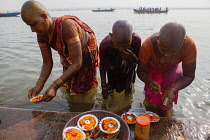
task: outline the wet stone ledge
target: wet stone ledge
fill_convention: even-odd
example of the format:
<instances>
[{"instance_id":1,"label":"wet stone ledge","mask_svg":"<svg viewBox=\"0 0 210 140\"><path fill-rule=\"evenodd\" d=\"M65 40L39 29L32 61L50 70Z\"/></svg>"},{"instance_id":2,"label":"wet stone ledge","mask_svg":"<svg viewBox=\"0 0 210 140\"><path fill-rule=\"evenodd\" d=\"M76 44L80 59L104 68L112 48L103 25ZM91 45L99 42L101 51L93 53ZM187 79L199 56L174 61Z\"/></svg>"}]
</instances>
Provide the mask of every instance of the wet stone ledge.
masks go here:
<instances>
[{"instance_id":1,"label":"wet stone ledge","mask_svg":"<svg viewBox=\"0 0 210 140\"><path fill-rule=\"evenodd\" d=\"M0 140L62 140L62 131L65 125L69 120L81 112L58 112L38 111L22 109L10 108L0 108ZM159 122L153 123L151 124L150 131L149 140L176 140L176 136L184 136L188 140L210 140L210 120L204 119L199 119L177 118L161 118ZM129 125L131 133L131 137L130 140L134 140L135 138L134 133L134 129L135 125Z\"/></svg>"}]
</instances>

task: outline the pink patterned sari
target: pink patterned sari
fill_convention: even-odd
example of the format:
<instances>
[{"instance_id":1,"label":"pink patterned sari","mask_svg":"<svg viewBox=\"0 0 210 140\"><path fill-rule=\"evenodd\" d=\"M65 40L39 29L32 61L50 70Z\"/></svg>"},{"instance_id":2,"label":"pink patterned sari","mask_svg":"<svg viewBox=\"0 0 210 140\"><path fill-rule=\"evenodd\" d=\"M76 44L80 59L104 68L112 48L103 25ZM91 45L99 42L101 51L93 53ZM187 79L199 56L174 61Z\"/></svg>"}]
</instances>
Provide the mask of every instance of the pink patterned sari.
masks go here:
<instances>
[{"instance_id":1,"label":"pink patterned sari","mask_svg":"<svg viewBox=\"0 0 210 140\"><path fill-rule=\"evenodd\" d=\"M157 64L155 65L154 63L150 62L149 70L149 77L153 80L159 83L160 84L162 93L164 93L166 89L167 89L172 85L181 77L182 73L182 65L181 61L180 63L175 65L167 64L163 65L161 64ZM148 86L145 85L144 92L145 90L145 99L151 103L158 105L162 110L167 110L162 104L161 97L162 99L163 94L155 94L150 91L148 87ZM178 93L177 95L176 93L174 101L176 105L177 103L178 97Z\"/></svg>"}]
</instances>

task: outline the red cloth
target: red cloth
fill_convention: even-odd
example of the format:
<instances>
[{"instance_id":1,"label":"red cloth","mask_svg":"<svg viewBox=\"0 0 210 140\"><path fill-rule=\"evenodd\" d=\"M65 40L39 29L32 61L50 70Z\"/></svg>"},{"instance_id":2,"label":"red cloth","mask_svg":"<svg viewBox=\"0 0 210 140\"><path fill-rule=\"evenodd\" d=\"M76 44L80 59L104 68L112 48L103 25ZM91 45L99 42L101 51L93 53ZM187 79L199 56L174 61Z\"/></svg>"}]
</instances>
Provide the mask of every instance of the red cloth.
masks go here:
<instances>
[{"instance_id":1,"label":"red cloth","mask_svg":"<svg viewBox=\"0 0 210 140\"><path fill-rule=\"evenodd\" d=\"M111 89L116 89L117 93L122 91L126 88L126 84L127 86L131 86L131 84L135 82L136 72L135 73L136 67L137 66L127 61L122 59L121 54L122 53L115 48L113 46L110 35L107 35L102 41L99 48L100 58L100 62L103 66L107 67L108 84ZM128 49L133 52L136 56L137 58L141 45L141 38L137 34L133 34L132 39L132 41L130 46Z\"/></svg>"}]
</instances>

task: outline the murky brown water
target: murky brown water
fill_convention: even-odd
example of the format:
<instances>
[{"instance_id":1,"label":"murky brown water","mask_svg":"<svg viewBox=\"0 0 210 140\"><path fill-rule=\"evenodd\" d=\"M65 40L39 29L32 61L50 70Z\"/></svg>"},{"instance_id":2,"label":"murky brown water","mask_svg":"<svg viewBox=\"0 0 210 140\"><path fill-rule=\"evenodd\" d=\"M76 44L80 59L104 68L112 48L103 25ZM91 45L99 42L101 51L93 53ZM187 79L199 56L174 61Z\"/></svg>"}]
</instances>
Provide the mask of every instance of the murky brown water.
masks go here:
<instances>
[{"instance_id":1,"label":"murky brown water","mask_svg":"<svg viewBox=\"0 0 210 140\"><path fill-rule=\"evenodd\" d=\"M137 78L134 86L133 95L129 97L125 96L124 93L115 93L107 100L103 100L101 94L101 88L97 87L92 90L90 94L86 96L70 97L59 90L56 97L51 102L38 104L30 103L27 94L29 89L33 87L37 80L40 72L42 61L41 55L36 40L36 34L31 32L30 28L24 24L20 17L12 17L8 18L0 18L0 90L0 107L25 108L25 109L59 111L62 112L84 111L96 109L108 110L120 114L124 111L133 111L138 115L146 109L142 106L139 105L142 104L144 98L143 91L144 84ZM209 90L210 74L209 64L210 60L209 54L210 50L210 44L209 40L210 36L208 31L210 30L209 21L210 14L209 10L170 10L168 14L143 14L145 15L134 14L130 8L129 10L117 10L112 13L96 13L89 10L57 11L51 11L53 16L60 16L66 14L71 14L77 16L90 25L95 32L99 43L111 30L113 24L117 19L124 19L129 20L133 26L134 32L138 34L145 40L147 36L159 30L160 27L167 22L172 21L178 21L185 25L187 32L194 40L197 45L198 52L198 56L196 74L196 78L190 86L180 91L178 104L174 106L174 113L176 117L199 118L209 118L210 114L210 94ZM44 88L45 89L56 79L61 75L62 69L57 52L53 51L54 65L52 73ZM100 78L98 73L99 86L100 84Z\"/></svg>"}]
</instances>

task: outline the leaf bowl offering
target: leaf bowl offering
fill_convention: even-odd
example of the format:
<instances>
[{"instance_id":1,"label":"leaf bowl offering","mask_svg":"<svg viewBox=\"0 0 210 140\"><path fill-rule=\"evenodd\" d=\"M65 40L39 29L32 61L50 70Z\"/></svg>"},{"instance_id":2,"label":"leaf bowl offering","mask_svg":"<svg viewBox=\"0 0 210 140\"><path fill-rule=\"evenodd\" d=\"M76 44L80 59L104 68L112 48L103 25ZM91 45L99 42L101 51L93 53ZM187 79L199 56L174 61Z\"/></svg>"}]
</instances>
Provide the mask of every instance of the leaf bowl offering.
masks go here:
<instances>
[{"instance_id":1,"label":"leaf bowl offering","mask_svg":"<svg viewBox=\"0 0 210 140\"><path fill-rule=\"evenodd\" d=\"M130 124L134 124L136 121L136 119L137 115L133 113L129 112L125 112L127 113L123 113L121 117L126 123Z\"/></svg>"},{"instance_id":2,"label":"leaf bowl offering","mask_svg":"<svg viewBox=\"0 0 210 140\"><path fill-rule=\"evenodd\" d=\"M41 100L39 99L41 99L43 95L38 95L30 99L30 102L37 102Z\"/></svg>"},{"instance_id":3,"label":"leaf bowl offering","mask_svg":"<svg viewBox=\"0 0 210 140\"><path fill-rule=\"evenodd\" d=\"M150 120L150 122L157 122L161 119L160 118L156 113L148 111L147 111L142 115L148 117Z\"/></svg>"}]
</instances>

